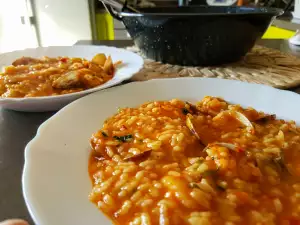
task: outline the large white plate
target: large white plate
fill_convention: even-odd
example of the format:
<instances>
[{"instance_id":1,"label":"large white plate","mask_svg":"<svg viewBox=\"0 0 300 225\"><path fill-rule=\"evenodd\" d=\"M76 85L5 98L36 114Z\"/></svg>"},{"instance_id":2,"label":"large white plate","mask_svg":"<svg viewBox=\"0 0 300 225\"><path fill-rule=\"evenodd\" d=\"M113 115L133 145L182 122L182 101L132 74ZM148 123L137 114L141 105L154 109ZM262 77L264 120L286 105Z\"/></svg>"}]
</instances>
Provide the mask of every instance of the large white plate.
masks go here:
<instances>
[{"instance_id":1,"label":"large white plate","mask_svg":"<svg viewBox=\"0 0 300 225\"><path fill-rule=\"evenodd\" d=\"M113 79L104 84L97 87L80 92L57 96L22 98L0 98L0 107L21 111L31 111L31 112L56 110L61 108L72 101L90 93L107 88L120 83L125 80L130 78L143 67L143 59L136 54L126 50L113 47L101 46L53 46L51 47L44 47L28 49L6 53L0 55L0 69L4 66L10 65L14 60L23 56L27 56L39 58L44 56L55 57L59 56L76 57L81 57L90 60L98 53L103 53L107 55L111 55L113 61L121 60L124 64L118 68Z\"/></svg>"},{"instance_id":2,"label":"large white plate","mask_svg":"<svg viewBox=\"0 0 300 225\"><path fill-rule=\"evenodd\" d=\"M88 174L89 139L92 133L99 129L106 118L117 112L117 107L133 107L150 100L166 100L177 98L193 101L199 100L206 95L220 96L233 103L239 103L244 106L250 106L269 113L275 113L281 118L295 120L298 124L300 120L300 95L291 92L278 90L270 87L259 85L227 80L215 79L187 78L155 80L144 82L132 83L95 93L80 99L68 105L43 124L38 130L36 137L27 145L25 152L25 163L23 175L23 191L28 208L36 223L40 225L68 225L97 224L106 225L111 223L88 199L88 195L91 189L91 184Z\"/></svg>"}]
</instances>

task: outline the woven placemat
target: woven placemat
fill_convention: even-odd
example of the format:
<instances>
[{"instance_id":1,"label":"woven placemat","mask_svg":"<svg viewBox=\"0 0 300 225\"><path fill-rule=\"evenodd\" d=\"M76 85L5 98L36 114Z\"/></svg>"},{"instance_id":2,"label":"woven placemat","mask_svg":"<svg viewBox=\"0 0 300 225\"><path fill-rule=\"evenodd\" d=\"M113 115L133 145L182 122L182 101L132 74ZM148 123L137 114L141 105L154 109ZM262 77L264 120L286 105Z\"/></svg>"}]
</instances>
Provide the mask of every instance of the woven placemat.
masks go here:
<instances>
[{"instance_id":1,"label":"woven placemat","mask_svg":"<svg viewBox=\"0 0 300 225\"><path fill-rule=\"evenodd\" d=\"M253 83L263 84L284 89L295 87L300 85L300 59L292 55L281 52L277 50L268 48L261 46L256 46L240 61L235 63L211 67L187 67L175 65L165 64L151 60L145 58L144 68L131 79L135 81L143 81L156 78L192 77L211 77L229 79L238 80ZM139 50L135 47L126 48L139 54L140 54Z\"/></svg>"}]
</instances>

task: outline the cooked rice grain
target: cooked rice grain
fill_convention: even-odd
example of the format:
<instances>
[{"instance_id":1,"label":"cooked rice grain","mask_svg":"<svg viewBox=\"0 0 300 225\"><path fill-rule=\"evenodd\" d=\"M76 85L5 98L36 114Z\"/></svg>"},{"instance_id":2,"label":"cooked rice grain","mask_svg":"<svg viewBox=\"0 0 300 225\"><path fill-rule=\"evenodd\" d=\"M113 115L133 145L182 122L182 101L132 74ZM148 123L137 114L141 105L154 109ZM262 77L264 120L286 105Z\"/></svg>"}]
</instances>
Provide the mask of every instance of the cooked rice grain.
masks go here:
<instances>
[{"instance_id":1,"label":"cooked rice grain","mask_svg":"<svg viewBox=\"0 0 300 225\"><path fill-rule=\"evenodd\" d=\"M94 185L89 197L115 224L146 225L263 225L281 224L285 225L300 224L300 184L296 178L300 176L300 131L293 122L279 120L250 108L244 109L238 105L231 105L219 98L206 97L194 106L179 100L149 102L136 108L123 108L117 114L105 121L103 129L92 136L91 143L93 150L89 165L89 171ZM186 113L193 114L193 126L202 142L194 135L186 124ZM243 124L233 116L240 113L249 121ZM201 143L205 143L205 149Z\"/></svg>"}]
</instances>

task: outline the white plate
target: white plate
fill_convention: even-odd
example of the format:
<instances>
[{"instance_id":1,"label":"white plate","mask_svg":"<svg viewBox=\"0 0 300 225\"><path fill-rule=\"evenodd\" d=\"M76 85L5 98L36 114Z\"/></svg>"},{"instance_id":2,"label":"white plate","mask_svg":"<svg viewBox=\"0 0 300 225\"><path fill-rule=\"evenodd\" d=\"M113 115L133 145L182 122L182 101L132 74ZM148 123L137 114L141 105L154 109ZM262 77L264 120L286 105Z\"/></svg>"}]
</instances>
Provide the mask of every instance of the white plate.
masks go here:
<instances>
[{"instance_id":1,"label":"white plate","mask_svg":"<svg viewBox=\"0 0 300 225\"><path fill-rule=\"evenodd\" d=\"M25 152L25 164L23 174L23 190L26 202L34 221L40 225L69 225L96 224L107 225L111 223L88 199L88 195L91 190L91 182L88 175L89 139L92 133L100 129L105 119L115 113L118 107L133 107L150 100L166 100L177 98L193 101L202 99L205 95L220 96L233 103L239 103L244 106L250 106L269 113L276 113L280 118L293 119L298 123L300 122L300 95L288 91L284 91L261 85L244 83L237 81L214 79L187 78L155 80L144 82L132 83L95 93L80 99L68 105L43 124L38 130L36 137L27 145Z\"/></svg>"},{"instance_id":2,"label":"white plate","mask_svg":"<svg viewBox=\"0 0 300 225\"><path fill-rule=\"evenodd\" d=\"M27 56L39 58L44 56L55 57L59 56L76 57L81 57L90 60L98 53L103 53L107 55L111 55L113 62L120 60L124 63L118 68L113 79L100 86L80 92L57 96L36 97L26 98L0 98L0 107L21 111L30 111L32 112L57 110L71 102L87 94L116 85L127 79L129 79L143 67L143 59L138 55L126 50L113 47L101 46L54 46L52 47L44 47L28 49L6 53L0 55L0 68L11 64L14 60L23 56Z\"/></svg>"}]
</instances>

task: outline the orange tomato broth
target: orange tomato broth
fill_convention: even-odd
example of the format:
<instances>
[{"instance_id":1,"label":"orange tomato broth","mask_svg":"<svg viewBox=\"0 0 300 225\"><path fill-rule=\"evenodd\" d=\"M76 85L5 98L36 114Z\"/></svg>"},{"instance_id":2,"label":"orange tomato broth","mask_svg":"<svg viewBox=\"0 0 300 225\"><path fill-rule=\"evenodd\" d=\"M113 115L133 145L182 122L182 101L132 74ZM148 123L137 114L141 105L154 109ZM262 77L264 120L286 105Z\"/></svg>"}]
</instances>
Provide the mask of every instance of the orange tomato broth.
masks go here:
<instances>
[{"instance_id":1,"label":"orange tomato broth","mask_svg":"<svg viewBox=\"0 0 300 225\"><path fill-rule=\"evenodd\" d=\"M300 224L300 208L296 209L300 204L300 198L294 198L300 194L300 184L298 179L300 175L299 138L299 131L294 122L272 119L264 119L265 114L258 112L251 108L244 109L237 105L230 105L220 98L206 97L200 102L196 104L197 111L193 123L195 130L202 140L199 141L186 125L187 113L193 114L193 107L181 101L166 101L145 103L137 108L126 108L105 121L102 129L93 135L91 141L92 151L89 162L89 172L94 188L91 193L90 200L94 203L116 224L135 224L131 221L145 212L149 217L150 224L194 224L192 214L196 212L211 212L214 217L210 217L210 224L248 224L268 224L263 222L257 222L250 212L269 213L275 215L274 224L291 225ZM128 160L122 160L130 148L134 148L151 151L136 157L130 158L129 161L133 162L137 169L128 173L128 181L134 180L138 171L145 171L145 181L161 184L158 195L151 195L151 188L143 191L142 195L152 200L152 204L147 207L143 207L136 202L130 200L139 189L139 185L124 196L120 197L119 194L122 189L114 190L119 178L114 181L109 188L102 192L98 193L101 183L114 176L118 163L113 157L118 154L120 162ZM135 133L143 134L148 122L142 120L143 125L138 125L136 121L128 125L126 120L120 124L116 125L126 114L128 119L145 113L148 104L153 104L148 115L154 118L163 118L180 119L179 125L186 135L182 146L182 151L175 151L170 138L167 143L162 143L159 149L149 149L145 138L156 141L165 126L163 120L157 123L154 130L146 135L141 140L135 136ZM257 163L257 157L261 155L269 157L269 153L262 151L271 147L284 149L284 160L288 172L273 165L273 161L264 161L262 168ZM202 190L200 184L204 178L213 188L208 205L204 206L191 197L193 191ZM163 198L173 203L177 206L167 210L168 222L162 223L158 205ZM248 132L247 127L238 119L227 113L228 110L240 112L248 118L253 125L255 133ZM200 158L207 168L203 173L187 172L188 168L194 164L189 162L190 158ZM157 159L154 167L146 169L140 166L143 161L150 159L153 152L160 152L167 153L164 157ZM178 162L178 174L163 170L163 166ZM131 201L131 206L128 212L122 215L118 213L126 200ZM109 146L115 154L109 156L107 152L108 141L120 141L117 145ZM231 143L238 147L233 151L226 147L216 145L212 143ZM231 199L236 206L233 212L222 203ZM133 136L129 141L116 140L116 137L124 137L129 134ZM273 131L275 139L269 143L265 140ZM105 203L105 196L110 196L113 201L111 205ZM232 221L229 217L230 212L240 218ZM281 130L284 135L284 142L280 142L279 134ZM281 210L274 205L278 198L281 204ZM137 224L148 224L141 219ZM210 148L206 150L201 142ZM226 137L230 132L235 135ZM254 155L254 148L259 150ZM118 152L118 148L122 148L122 152ZM283 144L289 147L282 148ZM278 174L273 176L272 171ZM223 182L225 186L219 185ZM102 177L98 177L100 172Z\"/></svg>"},{"instance_id":2,"label":"orange tomato broth","mask_svg":"<svg viewBox=\"0 0 300 225\"><path fill-rule=\"evenodd\" d=\"M81 91L98 86L113 78L114 71L103 71L103 65L98 65L85 59L79 58L60 57L52 58L46 57L38 59L27 57L18 59L11 65L6 67L4 73L0 73L0 97L32 97L47 96L67 94ZM61 86L55 85L55 82L71 71L76 73L79 78L77 83L71 84L66 80Z\"/></svg>"}]
</instances>

